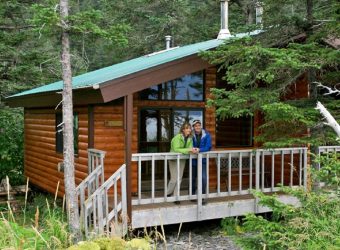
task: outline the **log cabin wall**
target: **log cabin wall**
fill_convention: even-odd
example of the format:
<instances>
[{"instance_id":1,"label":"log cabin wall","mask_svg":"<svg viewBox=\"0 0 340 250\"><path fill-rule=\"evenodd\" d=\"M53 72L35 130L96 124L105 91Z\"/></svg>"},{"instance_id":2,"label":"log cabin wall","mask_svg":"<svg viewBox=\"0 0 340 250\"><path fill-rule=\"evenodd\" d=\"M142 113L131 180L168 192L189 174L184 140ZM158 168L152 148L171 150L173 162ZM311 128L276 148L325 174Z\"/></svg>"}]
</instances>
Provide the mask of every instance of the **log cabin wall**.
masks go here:
<instances>
[{"instance_id":1,"label":"log cabin wall","mask_svg":"<svg viewBox=\"0 0 340 250\"><path fill-rule=\"evenodd\" d=\"M58 195L61 196L64 194L64 180L63 173L58 171L58 163L62 162L63 157L61 153L56 153L56 112L53 107L52 109L25 109L24 127L25 137L24 156L25 174L29 179L31 183L49 192L54 193L56 192L58 181L60 182ZM78 116L79 125L78 136L78 153L75 157L75 170L76 184L80 183L82 179L86 177L88 172L87 165L88 125L88 107L78 107L74 109Z\"/></svg>"}]
</instances>

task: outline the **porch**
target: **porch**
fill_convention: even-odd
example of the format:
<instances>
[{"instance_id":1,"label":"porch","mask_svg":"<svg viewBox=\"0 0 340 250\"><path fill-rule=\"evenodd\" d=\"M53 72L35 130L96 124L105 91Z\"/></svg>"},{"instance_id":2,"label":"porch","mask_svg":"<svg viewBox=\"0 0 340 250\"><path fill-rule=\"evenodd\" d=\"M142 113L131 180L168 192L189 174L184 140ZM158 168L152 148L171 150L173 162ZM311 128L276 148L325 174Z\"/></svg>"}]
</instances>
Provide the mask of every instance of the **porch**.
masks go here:
<instances>
[{"instance_id":1,"label":"porch","mask_svg":"<svg viewBox=\"0 0 340 250\"><path fill-rule=\"evenodd\" d=\"M92 233L106 233L123 234L127 232L128 221L131 228L140 228L186 222L198 221L244 215L250 212L256 213L269 212L269 208L260 206L257 199L251 194L251 190L260 190L268 195L276 194L281 201L294 205L299 205L295 198L280 192L280 186L299 187L307 188L308 182L307 176L308 156L308 148L303 147L299 148L260 149L212 151L195 155L185 155L174 153L141 153L132 155L132 167L137 167L137 192L132 194L131 199L128 199L127 191L126 164L122 165L107 181L103 182L103 158L105 153L99 150L89 151L89 161L92 165L93 172L78 186L77 191L80 198L82 224L87 237ZM187 184L183 183L180 191L170 197L166 196L169 177L168 170L169 160L177 161L177 169L181 160L186 160L187 175L185 176ZM192 159L197 159L198 165L197 191L195 195L190 184L193 178L192 169ZM207 179L206 194L202 193L202 158L207 158ZM142 171L148 164L149 168L148 177L142 181ZM340 146L333 146L326 149L340 152ZM131 201L131 215L129 216L128 205ZM160 169L164 170L161 179L159 173ZM180 201L180 204L175 204L174 201ZM207 203L203 205L203 198ZM326 151L320 148L320 152ZM149 182L148 187L144 185Z\"/></svg>"}]
</instances>

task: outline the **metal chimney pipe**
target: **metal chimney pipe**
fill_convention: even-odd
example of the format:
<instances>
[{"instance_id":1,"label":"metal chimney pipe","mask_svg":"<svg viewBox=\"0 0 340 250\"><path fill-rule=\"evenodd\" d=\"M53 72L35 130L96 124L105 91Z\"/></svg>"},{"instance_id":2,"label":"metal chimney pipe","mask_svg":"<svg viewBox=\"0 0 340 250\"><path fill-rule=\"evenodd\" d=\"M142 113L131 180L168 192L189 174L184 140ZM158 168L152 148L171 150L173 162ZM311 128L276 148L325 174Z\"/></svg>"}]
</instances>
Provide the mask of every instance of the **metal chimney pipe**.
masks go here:
<instances>
[{"instance_id":1,"label":"metal chimney pipe","mask_svg":"<svg viewBox=\"0 0 340 250\"><path fill-rule=\"evenodd\" d=\"M257 1L255 5L256 17L256 24L258 24L262 25L262 20L263 10L263 6L261 1Z\"/></svg>"},{"instance_id":2,"label":"metal chimney pipe","mask_svg":"<svg viewBox=\"0 0 340 250\"><path fill-rule=\"evenodd\" d=\"M222 0L220 1L221 5L221 29L218 35L217 39L224 39L230 37L230 32L228 28L228 6L229 0Z\"/></svg>"},{"instance_id":3,"label":"metal chimney pipe","mask_svg":"<svg viewBox=\"0 0 340 250\"><path fill-rule=\"evenodd\" d=\"M172 36L169 35L165 36L166 48L166 49L170 49L171 47L171 37Z\"/></svg>"}]
</instances>

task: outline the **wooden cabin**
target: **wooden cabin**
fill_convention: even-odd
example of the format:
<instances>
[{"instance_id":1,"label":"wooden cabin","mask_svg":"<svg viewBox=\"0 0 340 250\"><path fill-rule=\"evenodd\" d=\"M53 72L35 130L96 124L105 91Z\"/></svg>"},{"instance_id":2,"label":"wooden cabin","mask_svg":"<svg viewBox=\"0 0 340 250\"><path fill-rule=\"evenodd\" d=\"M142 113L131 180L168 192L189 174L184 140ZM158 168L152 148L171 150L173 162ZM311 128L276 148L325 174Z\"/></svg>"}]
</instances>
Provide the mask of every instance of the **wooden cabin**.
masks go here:
<instances>
[{"instance_id":1,"label":"wooden cabin","mask_svg":"<svg viewBox=\"0 0 340 250\"><path fill-rule=\"evenodd\" d=\"M76 184L92 182L87 176L94 176L98 183L99 174L94 172L96 167L104 165L104 180L116 179L122 181L110 194L116 197L112 207L123 201L127 202L127 208L123 204L120 209L127 209L133 227L139 227L241 215L247 212L268 211L259 207L251 195L249 189L253 188L271 192L277 191L278 184L307 187L307 148L280 149L271 151L260 149L254 143L253 138L261 121L260 117L219 120L216 116L214 108L206 108L206 101L210 96L210 88L215 87L224 88L226 83L222 79L222 74L218 73L216 65L212 65L198 56L198 52L214 49L221 44L230 40L215 39L181 47L171 48L80 75L73 78L75 151L75 168ZM6 101L12 107L24 107L25 151L25 174L33 184L54 194L60 181L58 196L62 196L64 192L62 165L62 133L58 126L62 121L61 110L56 108L61 99L62 80L11 96ZM164 193L169 175L167 165L169 159L208 157L208 194L202 194L202 184L199 180L199 191L197 195L193 195L189 184L192 178L190 160L184 175L181 192L175 197L168 198ZM183 156L169 152L171 139L179 130L180 125L186 120L191 121L199 118L212 137L213 151L197 156ZM308 81L302 76L293 86L290 98L308 97ZM89 163L88 149L95 149L105 152L105 157L101 154L102 163L93 165L93 160ZM206 206L202 206L202 196L212 200ZM124 175L118 175L117 170L124 166ZM258 34L254 32L234 36L239 37ZM181 205L173 205L174 200L182 201ZM193 198L199 203L186 203ZM86 197L91 197L89 193L82 198L84 205ZM159 213L164 217L159 222ZM198 213L193 213L194 205ZM288 202L287 196L282 198ZM221 202L221 198L228 199Z\"/></svg>"}]
</instances>

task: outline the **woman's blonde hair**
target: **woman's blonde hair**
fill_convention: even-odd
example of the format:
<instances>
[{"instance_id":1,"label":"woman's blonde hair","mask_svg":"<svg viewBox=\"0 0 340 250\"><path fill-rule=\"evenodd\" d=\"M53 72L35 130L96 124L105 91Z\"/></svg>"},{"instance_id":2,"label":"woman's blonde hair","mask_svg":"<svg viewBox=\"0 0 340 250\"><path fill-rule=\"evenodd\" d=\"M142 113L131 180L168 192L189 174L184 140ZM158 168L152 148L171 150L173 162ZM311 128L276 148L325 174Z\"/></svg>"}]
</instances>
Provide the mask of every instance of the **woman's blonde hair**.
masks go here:
<instances>
[{"instance_id":1,"label":"woman's blonde hair","mask_svg":"<svg viewBox=\"0 0 340 250\"><path fill-rule=\"evenodd\" d=\"M181 127L180 130L180 132L183 132L183 130L189 127L191 130L191 124L188 122L184 122Z\"/></svg>"}]
</instances>

